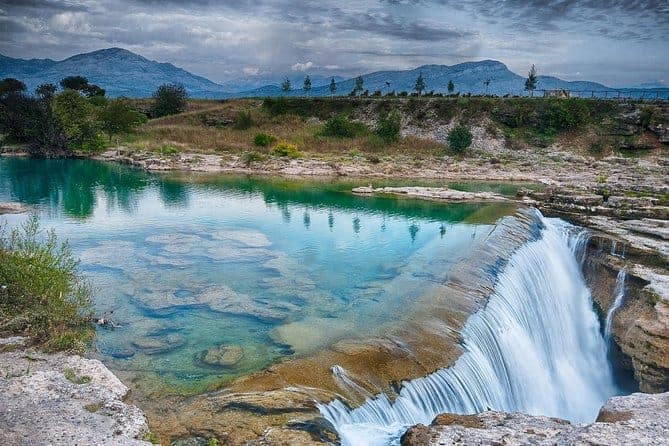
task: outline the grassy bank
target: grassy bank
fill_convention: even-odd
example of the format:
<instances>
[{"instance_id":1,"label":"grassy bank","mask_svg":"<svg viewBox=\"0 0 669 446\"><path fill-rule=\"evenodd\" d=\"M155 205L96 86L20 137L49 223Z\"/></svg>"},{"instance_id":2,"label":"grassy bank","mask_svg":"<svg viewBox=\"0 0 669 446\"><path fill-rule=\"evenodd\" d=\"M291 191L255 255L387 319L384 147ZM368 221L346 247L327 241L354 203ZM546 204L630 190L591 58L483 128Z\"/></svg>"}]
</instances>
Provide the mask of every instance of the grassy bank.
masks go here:
<instances>
[{"instance_id":1,"label":"grassy bank","mask_svg":"<svg viewBox=\"0 0 669 446\"><path fill-rule=\"evenodd\" d=\"M622 116L647 111L655 119L660 115L653 105L586 99L554 99L461 97L457 98L289 98L243 99L223 101L190 101L187 112L151 120L121 142L128 148L171 154L179 152L229 154L246 154L250 163L270 155L282 155L272 150L278 143L287 142L297 148L297 155L328 157L353 153L362 155L371 160L398 155L410 155L421 158L458 154L465 156L471 151L456 151L448 138L449 129L459 125L470 129L477 135L480 147L488 141L502 141L506 148L513 150L539 150L555 145L579 153L604 156L618 151L622 146L641 142L651 147L660 145L641 124L623 122ZM400 118L398 134L383 133L383 121L394 114ZM151 104L146 101L136 101L140 109ZM258 135L265 137L267 143L258 143Z\"/></svg>"},{"instance_id":2,"label":"grassy bank","mask_svg":"<svg viewBox=\"0 0 669 446\"><path fill-rule=\"evenodd\" d=\"M37 218L33 217L20 228L9 231L5 228L0 228L0 336L21 335L28 336L33 344L47 351L61 351L82 352L94 337L94 328L91 322L92 306L90 288L78 273L78 264L66 242L59 242L54 232L41 233Z\"/></svg>"}]
</instances>

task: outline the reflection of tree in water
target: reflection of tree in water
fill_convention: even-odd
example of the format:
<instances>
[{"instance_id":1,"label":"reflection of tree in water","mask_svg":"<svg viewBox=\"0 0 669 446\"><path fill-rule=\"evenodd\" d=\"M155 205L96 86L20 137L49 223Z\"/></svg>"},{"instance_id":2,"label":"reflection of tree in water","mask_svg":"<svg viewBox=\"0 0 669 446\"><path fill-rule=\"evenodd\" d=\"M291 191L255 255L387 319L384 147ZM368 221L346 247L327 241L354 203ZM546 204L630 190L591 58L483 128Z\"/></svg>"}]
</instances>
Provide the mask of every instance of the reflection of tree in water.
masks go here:
<instances>
[{"instance_id":1,"label":"reflection of tree in water","mask_svg":"<svg viewBox=\"0 0 669 446\"><path fill-rule=\"evenodd\" d=\"M304 212L303 221L304 225L306 229L309 229L311 223L311 219L310 215L308 211L306 211Z\"/></svg>"},{"instance_id":2,"label":"reflection of tree in water","mask_svg":"<svg viewBox=\"0 0 669 446\"><path fill-rule=\"evenodd\" d=\"M329 211L328 216L328 225L331 231L333 229L334 223L334 215L332 211Z\"/></svg>"},{"instance_id":3,"label":"reflection of tree in water","mask_svg":"<svg viewBox=\"0 0 669 446\"><path fill-rule=\"evenodd\" d=\"M189 190L186 184L182 182L168 179L163 179L159 184L159 191L161 199L166 207L187 207L189 204Z\"/></svg>"},{"instance_id":4,"label":"reflection of tree in water","mask_svg":"<svg viewBox=\"0 0 669 446\"><path fill-rule=\"evenodd\" d=\"M414 221L409 227L409 231L411 238L412 242L414 242L416 238L416 236L420 228Z\"/></svg>"},{"instance_id":5,"label":"reflection of tree in water","mask_svg":"<svg viewBox=\"0 0 669 446\"><path fill-rule=\"evenodd\" d=\"M441 223L439 229L440 236L442 239L446 232L446 227L444 223Z\"/></svg>"},{"instance_id":6,"label":"reflection of tree in water","mask_svg":"<svg viewBox=\"0 0 669 446\"><path fill-rule=\"evenodd\" d=\"M360 230L361 226L360 219L356 214L353 219L353 229L356 234L358 234Z\"/></svg>"}]
</instances>

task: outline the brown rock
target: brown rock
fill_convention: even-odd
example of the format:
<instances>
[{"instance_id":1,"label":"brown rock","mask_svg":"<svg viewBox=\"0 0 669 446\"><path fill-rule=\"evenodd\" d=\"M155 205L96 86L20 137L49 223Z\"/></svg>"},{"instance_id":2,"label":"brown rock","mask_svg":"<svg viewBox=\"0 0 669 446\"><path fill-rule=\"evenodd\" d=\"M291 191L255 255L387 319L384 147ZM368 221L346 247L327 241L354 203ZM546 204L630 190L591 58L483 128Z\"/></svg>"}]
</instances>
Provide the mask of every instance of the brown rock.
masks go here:
<instances>
[{"instance_id":1,"label":"brown rock","mask_svg":"<svg viewBox=\"0 0 669 446\"><path fill-rule=\"evenodd\" d=\"M463 415L448 413L444 413L439 415L432 421L431 426L437 426L458 425L470 428L484 428L483 422L475 415Z\"/></svg>"},{"instance_id":2,"label":"brown rock","mask_svg":"<svg viewBox=\"0 0 669 446\"><path fill-rule=\"evenodd\" d=\"M218 347L213 348L203 351L203 357L202 359L206 364L227 367L234 366L243 358L244 354L242 347L235 345L227 345L223 344Z\"/></svg>"}]
</instances>

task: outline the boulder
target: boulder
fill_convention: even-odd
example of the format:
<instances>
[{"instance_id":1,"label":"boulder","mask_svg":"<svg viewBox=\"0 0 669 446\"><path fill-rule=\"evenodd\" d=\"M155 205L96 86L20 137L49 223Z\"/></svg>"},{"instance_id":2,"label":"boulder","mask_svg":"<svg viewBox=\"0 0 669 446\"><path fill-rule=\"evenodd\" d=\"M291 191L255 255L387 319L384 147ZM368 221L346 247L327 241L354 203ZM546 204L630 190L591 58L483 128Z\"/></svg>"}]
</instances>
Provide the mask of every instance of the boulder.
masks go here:
<instances>
[{"instance_id":1,"label":"boulder","mask_svg":"<svg viewBox=\"0 0 669 446\"><path fill-rule=\"evenodd\" d=\"M202 353L202 361L209 365L225 367L230 367L239 363L244 356L244 351L242 347L238 345L230 345L222 344L222 345L205 350Z\"/></svg>"}]
</instances>

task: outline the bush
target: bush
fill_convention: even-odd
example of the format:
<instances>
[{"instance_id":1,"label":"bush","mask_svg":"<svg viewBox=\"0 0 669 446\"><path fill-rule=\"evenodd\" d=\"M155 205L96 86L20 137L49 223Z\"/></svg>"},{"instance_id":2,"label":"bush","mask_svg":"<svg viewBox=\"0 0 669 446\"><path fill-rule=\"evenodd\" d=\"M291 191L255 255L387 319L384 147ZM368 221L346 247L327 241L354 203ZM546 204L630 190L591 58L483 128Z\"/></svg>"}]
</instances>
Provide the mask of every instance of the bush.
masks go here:
<instances>
[{"instance_id":1,"label":"bush","mask_svg":"<svg viewBox=\"0 0 669 446\"><path fill-rule=\"evenodd\" d=\"M351 121L346 115L338 115L338 116L328 119L323 128L322 133L324 136L344 138L352 138L363 134L367 129L365 125L361 123Z\"/></svg>"},{"instance_id":2,"label":"bush","mask_svg":"<svg viewBox=\"0 0 669 446\"><path fill-rule=\"evenodd\" d=\"M272 154L276 156L287 157L295 159L303 157L303 155L298 149L296 145L285 142L279 142L272 150Z\"/></svg>"},{"instance_id":3,"label":"bush","mask_svg":"<svg viewBox=\"0 0 669 446\"><path fill-rule=\"evenodd\" d=\"M268 146L272 144L276 141L276 138L270 135L263 133L259 133L255 135L254 140L254 145L261 147L265 147Z\"/></svg>"},{"instance_id":4,"label":"bush","mask_svg":"<svg viewBox=\"0 0 669 446\"><path fill-rule=\"evenodd\" d=\"M245 152L242 156L242 161L246 167L249 167L252 163L257 162L261 162L265 160L267 158L263 154L256 151L248 151L250 152Z\"/></svg>"},{"instance_id":5,"label":"bush","mask_svg":"<svg viewBox=\"0 0 669 446\"><path fill-rule=\"evenodd\" d=\"M472 134L468 127L463 125L459 125L450 130L448 137L449 147L452 151L460 153L467 149L471 144L473 139Z\"/></svg>"},{"instance_id":6,"label":"bush","mask_svg":"<svg viewBox=\"0 0 669 446\"><path fill-rule=\"evenodd\" d=\"M234 127L239 130L245 130L251 128L254 124L254 122L250 112L246 111L239 111L234 121Z\"/></svg>"},{"instance_id":7,"label":"bush","mask_svg":"<svg viewBox=\"0 0 669 446\"><path fill-rule=\"evenodd\" d=\"M648 127L654 123L657 111L654 107L650 106L645 106L641 109L640 116L640 125L644 128Z\"/></svg>"},{"instance_id":8,"label":"bush","mask_svg":"<svg viewBox=\"0 0 669 446\"><path fill-rule=\"evenodd\" d=\"M188 96L184 86L179 84L163 84L158 88L154 94L154 103L152 109L152 113L153 117L161 117L180 113L186 110Z\"/></svg>"},{"instance_id":9,"label":"bush","mask_svg":"<svg viewBox=\"0 0 669 446\"><path fill-rule=\"evenodd\" d=\"M165 146L161 146L158 150L159 151L161 155L169 155L167 156L175 155L179 153L179 149L173 146L167 145L163 145Z\"/></svg>"},{"instance_id":10,"label":"bush","mask_svg":"<svg viewBox=\"0 0 669 446\"><path fill-rule=\"evenodd\" d=\"M401 117L397 111L393 111L379 118L375 132L377 136L383 139L387 143L393 142L399 140L401 128Z\"/></svg>"},{"instance_id":11,"label":"bush","mask_svg":"<svg viewBox=\"0 0 669 446\"><path fill-rule=\"evenodd\" d=\"M542 117L542 127L547 130L560 131L577 128L588 122L590 116L588 106L581 100L573 99L567 100L556 100L550 102Z\"/></svg>"},{"instance_id":12,"label":"bush","mask_svg":"<svg viewBox=\"0 0 669 446\"><path fill-rule=\"evenodd\" d=\"M78 265L67 243L59 243L54 232L48 232L44 238L41 237L37 217L32 217L22 228L13 230L9 233L3 228L0 232L0 332L5 332L28 335L32 341L49 351L59 350L80 352L85 349L94 336L94 328L91 323L92 313L91 288L78 272Z\"/></svg>"}]
</instances>

